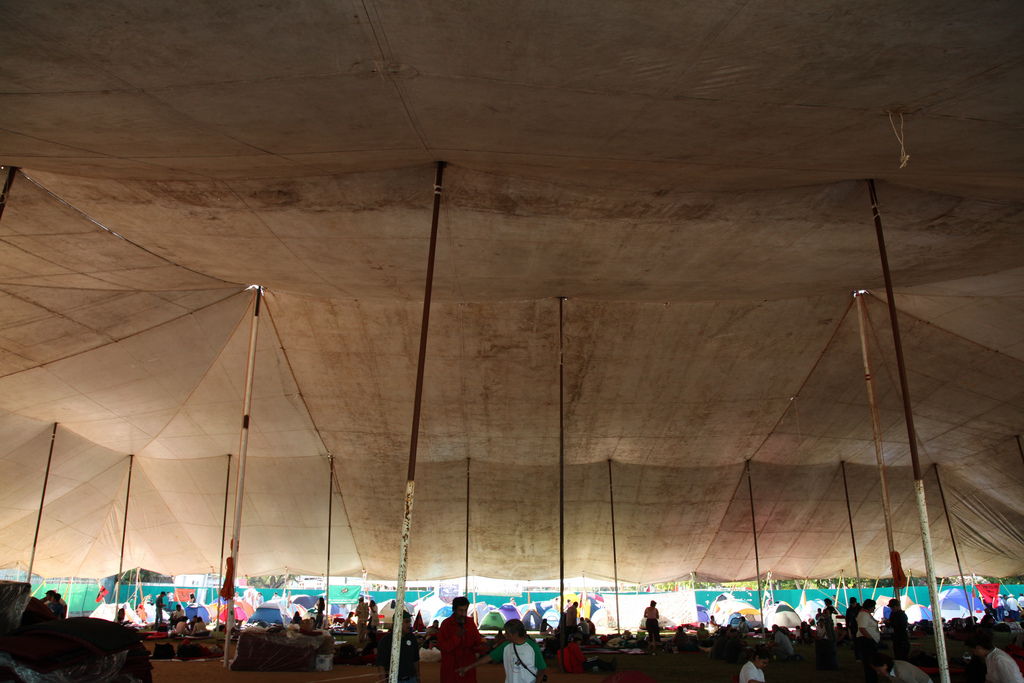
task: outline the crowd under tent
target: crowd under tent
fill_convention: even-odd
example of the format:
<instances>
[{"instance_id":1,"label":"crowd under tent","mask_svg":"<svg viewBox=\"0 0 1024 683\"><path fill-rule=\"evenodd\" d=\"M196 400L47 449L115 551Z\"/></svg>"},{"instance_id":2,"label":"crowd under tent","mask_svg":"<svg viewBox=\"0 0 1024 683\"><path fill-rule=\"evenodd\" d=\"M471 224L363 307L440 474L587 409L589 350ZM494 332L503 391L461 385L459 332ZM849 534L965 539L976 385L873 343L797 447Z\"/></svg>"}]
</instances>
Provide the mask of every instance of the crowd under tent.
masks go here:
<instances>
[{"instance_id":1,"label":"crowd under tent","mask_svg":"<svg viewBox=\"0 0 1024 683\"><path fill-rule=\"evenodd\" d=\"M259 297L237 574L324 573L342 575L394 579L398 566L434 197L438 197L438 235L424 369L408 578L422 580L477 575L520 580L580 575L639 582L888 575L891 570L861 340L872 363L895 549L917 577L926 574L894 342L868 183L873 179L891 270L938 574L1024 574L1024 361L1024 76L1023 5L1003 2L460 3L108 2L82 5L13 0L0 5L0 161L6 182L0 233L0 560L43 576L102 576L132 566L173 574L219 572L232 528L253 313Z\"/></svg>"}]
</instances>

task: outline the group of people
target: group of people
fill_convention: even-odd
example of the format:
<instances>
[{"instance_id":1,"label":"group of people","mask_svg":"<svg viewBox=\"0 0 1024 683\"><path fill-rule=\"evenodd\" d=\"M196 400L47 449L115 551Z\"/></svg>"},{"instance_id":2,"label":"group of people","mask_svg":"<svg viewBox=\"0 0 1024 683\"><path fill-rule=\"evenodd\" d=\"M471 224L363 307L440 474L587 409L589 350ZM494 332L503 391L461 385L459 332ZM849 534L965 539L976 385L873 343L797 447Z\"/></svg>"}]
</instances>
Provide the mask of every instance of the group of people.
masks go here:
<instances>
[{"instance_id":1,"label":"group of people","mask_svg":"<svg viewBox=\"0 0 1024 683\"><path fill-rule=\"evenodd\" d=\"M53 613L56 617L62 619L67 617L67 605L60 594L54 590L48 590L45 595L42 601Z\"/></svg>"}]
</instances>

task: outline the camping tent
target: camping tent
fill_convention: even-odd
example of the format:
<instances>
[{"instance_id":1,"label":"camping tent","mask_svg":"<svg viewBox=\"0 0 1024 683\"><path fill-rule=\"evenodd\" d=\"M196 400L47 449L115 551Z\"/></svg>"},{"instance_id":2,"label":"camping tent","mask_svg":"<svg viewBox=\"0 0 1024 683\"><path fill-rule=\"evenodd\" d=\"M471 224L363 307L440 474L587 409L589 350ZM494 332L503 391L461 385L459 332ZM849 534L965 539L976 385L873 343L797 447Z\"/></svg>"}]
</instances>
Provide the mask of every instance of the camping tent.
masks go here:
<instances>
[{"instance_id":1,"label":"camping tent","mask_svg":"<svg viewBox=\"0 0 1024 683\"><path fill-rule=\"evenodd\" d=\"M283 625L290 622L290 616L287 611L279 602L267 601L254 609L247 619L248 623L252 623L263 622L267 624L278 624Z\"/></svg>"},{"instance_id":2,"label":"camping tent","mask_svg":"<svg viewBox=\"0 0 1024 683\"><path fill-rule=\"evenodd\" d=\"M793 608L787 602L781 601L765 608L764 613L765 625L769 627L777 625L787 628L798 628L801 623L801 618Z\"/></svg>"},{"instance_id":3,"label":"camping tent","mask_svg":"<svg viewBox=\"0 0 1024 683\"><path fill-rule=\"evenodd\" d=\"M233 501L254 285L263 287L237 575L325 571L329 495L333 495L331 574L394 578L397 568L437 160L445 160L422 402L409 578L450 578L464 573L467 517L473 572L503 578L549 578L559 574L559 453L565 454L565 573L610 578L616 573L606 492L612 462L620 580L747 579L769 566L775 578L851 576L854 570L840 462L844 464L863 577L884 576L889 565L853 291L865 294L896 543L906 569L925 574L900 393L867 179L876 179L903 339L938 573L957 572L933 466L938 463L965 570L992 576L1024 573L1024 472L1014 436L1024 432L1024 170L1020 2L901 3L894 21L880 21L877 4L853 2L810 12L801 2L604 4L524 3L321 5L150 2L56 3L9 0L3 4L0 39L10 55L1 76L0 164L17 166L0 221L0 458L8 481L0 495L0 555L9 566L27 566L54 429L52 465L33 570L47 576L107 576L118 568L122 523L128 514L124 564L174 574L219 570L225 498ZM329 454L343 483L328 493ZM474 486L465 501L467 457ZM753 527L764 537L755 559Z\"/></svg>"}]
</instances>

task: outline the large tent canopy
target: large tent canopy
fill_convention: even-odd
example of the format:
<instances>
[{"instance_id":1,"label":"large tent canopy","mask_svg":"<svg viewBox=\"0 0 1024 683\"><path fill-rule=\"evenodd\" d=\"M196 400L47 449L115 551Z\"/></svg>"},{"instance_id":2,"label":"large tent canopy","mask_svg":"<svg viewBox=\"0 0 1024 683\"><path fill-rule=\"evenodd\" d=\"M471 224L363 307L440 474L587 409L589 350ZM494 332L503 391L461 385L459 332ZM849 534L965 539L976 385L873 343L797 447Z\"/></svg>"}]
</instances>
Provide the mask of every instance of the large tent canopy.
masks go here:
<instances>
[{"instance_id":1,"label":"large tent canopy","mask_svg":"<svg viewBox=\"0 0 1024 683\"><path fill-rule=\"evenodd\" d=\"M328 527L328 455L335 459L331 574L394 577L397 567L436 160L446 160L428 346L409 577L459 577L465 564L467 458L470 573L503 578L548 578L559 572L559 340L564 352L565 572L613 576L608 477L613 473L619 578L644 582L676 578L747 579L756 573L746 469L749 460L761 568L777 577L825 577L854 572L841 462L845 467L862 575L876 577L889 570L854 291L865 291L897 550L914 574L925 572L888 313L866 179L875 179L892 268L939 574L957 573L933 465L938 466L965 571L988 575L1024 574L1024 464L1015 439L1024 424L1024 5L1014 2L536 2L171 2L7 0L0 7L0 164L17 168L0 221L0 559L7 567L29 563L54 423L58 422L34 569L44 575L107 575L117 570L130 455L134 455L124 564L173 573L218 571L227 484L233 500L245 379L254 284L266 288L257 351L238 572L324 572Z\"/></svg>"}]
</instances>

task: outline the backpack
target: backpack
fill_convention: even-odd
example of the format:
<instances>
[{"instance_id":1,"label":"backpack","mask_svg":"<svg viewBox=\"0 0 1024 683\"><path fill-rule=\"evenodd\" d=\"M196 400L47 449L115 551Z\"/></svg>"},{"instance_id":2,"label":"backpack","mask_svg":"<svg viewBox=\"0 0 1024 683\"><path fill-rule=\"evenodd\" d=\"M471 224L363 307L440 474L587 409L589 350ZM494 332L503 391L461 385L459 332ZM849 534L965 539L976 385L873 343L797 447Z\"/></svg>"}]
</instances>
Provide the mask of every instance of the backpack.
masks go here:
<instances>
[{"instance_id":1,"label":"backpack","mask_svg":"<svg viewBox=\"0 0 1024 683\"><path fill-rule=\"evenodd\" d=\"M195 644L184 644L184 643L179 646L177 653L178 658L182 659L199 658L204 655L200 646Z\"/></svg>"},{"instance_id":2,"label":"backpack","mask_svg":"<svg viewBox=\"0 0 1024 683\"><path fill-rule=\"evenodd\" d=\"M173 645L169 643L157 643L154 647L151 657L153 659L163 659L168 660L174 658L175 654Z\"/></svg>"}]
</instances>

